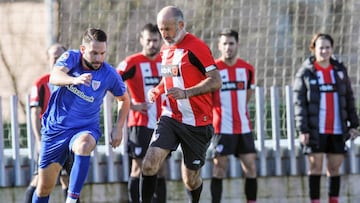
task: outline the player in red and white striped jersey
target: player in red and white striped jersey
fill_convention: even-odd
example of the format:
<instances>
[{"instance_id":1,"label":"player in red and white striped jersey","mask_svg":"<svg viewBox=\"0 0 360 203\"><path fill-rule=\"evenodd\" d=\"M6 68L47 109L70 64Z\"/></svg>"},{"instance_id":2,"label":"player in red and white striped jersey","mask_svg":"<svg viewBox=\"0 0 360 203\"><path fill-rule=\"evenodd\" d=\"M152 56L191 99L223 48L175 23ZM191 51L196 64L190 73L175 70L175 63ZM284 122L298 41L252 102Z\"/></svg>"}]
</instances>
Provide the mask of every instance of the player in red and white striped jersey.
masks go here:
<instances>
[{"instance_id":1,"label":"player in red and white striped jersey","mask_svg":"<svg viewBox=\"0 0 360 203\"><path fill-rule=\"evenodd\" d=\"M157 26L150 23L147 23L142 29L140 33L140 43L142 47L142 51L127 57L127 58L118 65L117 70L126 84L131 100L131 104L127 123L128 125L128 151L129 155L132 159L131 172L128 184L129 202L134 203L140 202L139 195L139 180L141 172L142 160L147 150L157 121L161 112L161 97L158 97L156 101L152 103L149 102L147 98L147 92L160 83L161 77L160 72L161 58L159 54L161 44L161 36ZM166 203L166 184L165 180L166 172L166 164L163 164L162 169L158 176L156 188L157 188L154 202L161 203Z\"/></svg>"},{"instance_id":2,"label":"player in red and white striped jersey","mask_svg":"<svg viewBox=\"0 0 360 203\"><path fill-rule=\"evenodd\" d=\"M340 179L339 169L343 161L347 148L344 142L349 138L355 139L359 133L357 129L359 125L359 121L356 110L354 97L349 77L345 66L339 61L332 56L333 52L333 45L334 41L330 35L323 33L318 33L313 36L310 45L310 49L313 55L306 59L298 71L294 81L294 108L296 124L301 144L303 151L307 156L309 164L309 195L312 203L320 203L320 185L323 166L323 159L325 155L327 160L326 173L328 180L328 203L339 203Z\"/></svg>"},{"instance_id":3,"label":"player in red and white striped jersey","mask_svg":"<svg viewBox=\"0 0 360 203\"><path fill-rule=\"evenodd\" d=\"M211 180L212 203L220 203L222 191L222 179L225 178L228 165L228 155L233 155L239 158L245 177L245 184L244 191L248 202L256 202L257 189L256 170L256 153L252 131L252 127L250 119L247 105L252 93L255 81L254 78L255 74L253 66L241 59L237 57L238 44L238 32L234 30L226 28L220 32L218 42L218 48L221 53L220 58L215 62L218 68L222 79L222 88L214 93L213 97L214 103L213 111L214 115L213 123L215 131L213 142L215 152L213 162L213 176Z\"/></svg>"},{"instance_id":4,"label":"player in red and white striped jersey","mask_svg":"<svg viewBox=\"0 0 360 203\"><path fill-rule=\"evenodd\" d=\"M193 35L185 31L185 23L182 12L179 8L172 6L167 6L160 11L157 16L157 22L160 32L165 43L160 52L162 59L161 71L163 78L159 85L152 89L148 95L150 101L154 101L159 95L165 93L165 100L162 106L163 110L152 140L143 162L143 166L141 186L142 203L150 203L156 182L155 180L158 170L165 158L170 152L176 150L180 144L183 153L182 176L190 201L194 203L199 202L200 195L202 190L202 180L200 174L201 168L205 162L205 155L213 133L212 120L212 92L221 87L221 80L211 53L206 44Z\"/></svg>"}]
</instances>

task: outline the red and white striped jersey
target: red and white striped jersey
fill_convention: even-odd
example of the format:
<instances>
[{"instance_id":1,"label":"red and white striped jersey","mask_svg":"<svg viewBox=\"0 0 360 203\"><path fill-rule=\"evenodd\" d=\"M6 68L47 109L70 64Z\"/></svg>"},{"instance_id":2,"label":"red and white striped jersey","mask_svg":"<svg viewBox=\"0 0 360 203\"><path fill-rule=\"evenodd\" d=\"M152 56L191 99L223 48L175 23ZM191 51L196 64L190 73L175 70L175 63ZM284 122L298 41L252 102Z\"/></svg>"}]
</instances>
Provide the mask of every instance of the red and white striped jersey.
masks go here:
<instances>
[{"instance_id":1,"label":"red and white striped jersey","mask_svg":"<svg viewBox=\"0 0 360 203\"><path fill-rule=\"evenodd\" d=\"M319 122L319 134L342 134L342 130L341 123L339 107L338 95L336 87L335 73L332 65L326 68L321 67L316 61L314 64L318 78L318 82L320 93L320 99Z\"/></svg>"},{"instance_id":2,"label":"red and white striped jersey","mask_svg":"<svg viewBox=\"0 0 360 203\"><path fill-rule=\"evenodd\" d=\"M163 66L171 66L175 68L173 74L173 76L165 77L165 92L172 87L177 87L181 89L185 89L196 85L208 77L204 74L210 71L216 69L215 63L211 51L205 43L190 33L187 33L182 41L177 44L171 46L163 45L160 53L162 57L162 62ZM171 117L182 123L194 126L202 126L212 124L212 94L210 93L204 94L195 96L185 99L176 100L170 97L166 97L163 103L163 108L162 115Z\"/></svg>"},{"instance_id":3,"label":"red and white striped jersey","mask_svg":"<svg viewBox=\"0 0 360 203\"><path fill-rule=\"evenodd\" d=\"M48 73L44 75L37 79L31 89L30 100L30 106L33 107L40 107L41 109L41 111L39 117L40 119L47 108L51 93L52 93L52 89L50 84L49 83L50 73Z\"/></svg>"},{"instance_id":4,"label":"red and white striped jersey","mask_svg":"<svg viewBox=\"0 0 360 203\"><path fill-rule=\"evenodd\" d=\"M219 59L215 61L220 73L222 81L222 88L214 93L213 99L214 101L214 106L213 110L214 116L213 122L214 128L216 134L242 134L252 132L252 127L248 112L247 101L247 91L254 88L255 81L254 78L255 75L253 66L240 59L232 66L229 66Z\"/></svg>"},{"instance_id":5,"label":"red and white striped jersey","mask_svg":"<svg viewBox=\"0 0 360 203\"><path fill-rule=\"evenodd\" d=\"M138 111L130 110L128 118L128 126L144 126L149 128L154 129L157 121L161 113L161 98L160 96L154 104L150 104L147 98L147 92L152 88L159 84L161 79L160 72L161 59L159 54L153 61L141 53L137 53L128 57L117 66L117 71L122 77L127 86L131 99L132 104L149 103L150 107L146 113L142 113Z\"/></svg>"}]
</instances>

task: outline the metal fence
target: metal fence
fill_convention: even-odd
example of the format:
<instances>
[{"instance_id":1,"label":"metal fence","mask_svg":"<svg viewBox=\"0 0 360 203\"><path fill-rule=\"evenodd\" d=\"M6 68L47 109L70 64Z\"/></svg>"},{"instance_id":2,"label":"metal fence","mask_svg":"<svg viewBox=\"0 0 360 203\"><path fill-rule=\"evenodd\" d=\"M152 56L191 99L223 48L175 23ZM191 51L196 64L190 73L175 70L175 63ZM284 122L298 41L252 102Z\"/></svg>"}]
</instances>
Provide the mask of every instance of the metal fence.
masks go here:
<instances>
[{"instance_id":1,"label":"metal fence","mask_svg":"<svg viewBox=\"0 0 360 203\"><path fill-rule=\"evenodd\" d=\"M263 87L257 87L255 93L253 117L254 121L254 133L256 137L256 146L258 154L257 162L258 176L282 176L305 175L308 167L304 157L301 152L298 142L295 135L292 96L292 89L289 85L284 88L285 97L279 97L279 91L283 89L276 86L271 86L269 94L265 94ZM5 149L0 151L0 186L4 187L13 186L20 186L28 184L34 169L35 160L34 157L34 138L31 132L29 110L29 106L27 101L27 119L25 135L21 135L17 115L18 101L17 96L11 96L11 118L10 129L6 132L10 135L9 140L10 146L5 147L5 138L2 119L0 116L0 149ZM113 124L114 114L111 95L104 98L103 113L103 139L92 154L90 171L87 180L88 183L98 183L124 181L128 181L129 169L129 161L125 150L126 142L126 136L121 146L115 150L108 144L109 137ZM341 169L341 174L348 174L359 173L359 143L352 141L348 141L349 150ZM172 155L168 160L168 179L177 180L181 178L180 168L182 159L182 155L180 149L172 153ZM231 156L227 176L231 178L234 177L241 177L242 173L239 161L235 157ZM202 169L202 174L203 178L210 178L212 173L212 146L210 146L207 155L207 160L205 165ZM271 129L266 129L265 124L266 120L271 120ZM20 141L21 137L27 140L26 146L20 146ZM0 114L2 111L2 102L0 96ZM266 107L270 108L270 115L266 111ZM126 135L126 129L124 128L124 135ZM280 132L282 129L285 133ZM282 128L282 123L285 123Z\"/></svg>"}]
</instances>

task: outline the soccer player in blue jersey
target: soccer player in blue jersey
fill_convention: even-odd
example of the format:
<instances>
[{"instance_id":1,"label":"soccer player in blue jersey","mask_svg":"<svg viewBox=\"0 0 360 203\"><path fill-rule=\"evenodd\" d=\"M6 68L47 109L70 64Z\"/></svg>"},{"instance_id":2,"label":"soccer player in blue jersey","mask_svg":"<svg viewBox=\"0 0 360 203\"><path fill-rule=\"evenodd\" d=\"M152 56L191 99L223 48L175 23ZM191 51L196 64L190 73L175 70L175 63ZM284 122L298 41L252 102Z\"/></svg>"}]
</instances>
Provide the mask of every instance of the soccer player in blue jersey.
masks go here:
<instances>
[{"instance_id":1,"label":"soccer player in blue jersey","mask_svg":"<svg viewBox=\"0 0 360 203\"><path fill-rule=\"evenodd\" d=\"M39 161L39 179L36 191L33 196L33 203L48 203L50 192L54 189L58 175L67 157L70 153L74 153L74 161L70 176L69 188L66 203L75 203L80 196L80 192L86 179L90 163L90 155L96 146L97 142L101 136L100 125L100 110L103 99L107 91L111 92L118 100L118 118L115 126L111 134L111 144L114 148L119 146L122 140L122 129L130 107L130 101L124 84L120 76L113 67L104 61L106 55L107 41L107 37L105 32L99 29L89 28L84 32L81 45L79 50L70 50L64 53L57 61L54 66L50 76L50 84L55 85L56 90L51 95L48 107L43 116L42 123L42 134L41 147Z\"/></svg>"}]
</instances>

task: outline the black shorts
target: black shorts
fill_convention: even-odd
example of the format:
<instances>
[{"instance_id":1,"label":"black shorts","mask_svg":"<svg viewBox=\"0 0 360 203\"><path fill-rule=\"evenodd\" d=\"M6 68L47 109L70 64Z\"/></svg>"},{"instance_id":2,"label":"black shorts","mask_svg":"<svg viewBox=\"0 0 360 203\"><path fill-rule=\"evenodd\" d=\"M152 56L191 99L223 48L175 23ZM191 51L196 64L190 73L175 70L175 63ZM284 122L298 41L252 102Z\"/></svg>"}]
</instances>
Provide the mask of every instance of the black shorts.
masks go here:
<instances>
[{"instance_id":1,"label":"black shorts","mask_svg":"<svg viewBox=\"0 0 360 203\"><path fill-rule=\"evenodd\" d=\"M215 151L214 155L216 156L233 155L237 157L241 154L254 153L256 153L254 138L252 132L244 134L220 134L214 135L213 140L213 144Z\"/></svg>"},{"instance_id":2,"label":"black shorts","mask_svg":"<svg viewBox=\"0 0 360 203\"><path fill-rule=\"evenodd\" d=\"M301 145L304 154L317 153L328 153L341 154L345 154L347 151L347 147L344 140L342 135L324 134L319 134L319 138L320 142L319 141L319 146L307 145L305 146Z\"/></svg>"},{"instance_id":3,"label":"black shorts","mask_svg":"<svg viewBox=\"0 0 360 203\"><path fill-rule=\"evenodd\" d=\"M154 130L143 126L133 126L129 128L128 129L128 153L131 158L142 158L144 157L149 145Z\"/></svg>"},{"instance_id":4,"label":"black shorts","mask_svg":"<svg viewBox=\"0 0 360 203\"><path fill-rule=\"evenodd\" d=\"M183 154L183 157L185 165L188 169L194 170L198 170L203 166L205 162L206 154L207 149L210 144L211 138L213 134L213 129L212 125L200 126L193 126L184 124L177 121L171 118L166 116L162 116L159 121L152 140L150 146L175 151L180 143Z\"/></svg>"}]
</instances>

